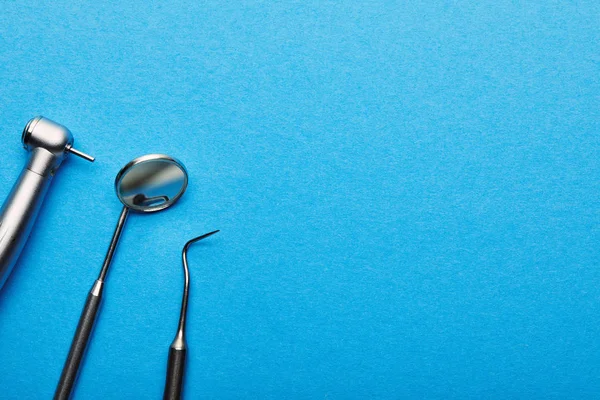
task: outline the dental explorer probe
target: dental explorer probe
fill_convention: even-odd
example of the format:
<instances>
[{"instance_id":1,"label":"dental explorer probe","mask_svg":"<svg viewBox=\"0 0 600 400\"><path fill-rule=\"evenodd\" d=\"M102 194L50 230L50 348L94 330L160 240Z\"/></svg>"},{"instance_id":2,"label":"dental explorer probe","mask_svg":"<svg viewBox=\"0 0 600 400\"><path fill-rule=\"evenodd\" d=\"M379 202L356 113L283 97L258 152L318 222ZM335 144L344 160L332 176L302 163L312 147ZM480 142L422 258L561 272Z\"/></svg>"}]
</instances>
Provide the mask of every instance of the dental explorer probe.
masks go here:
<instances>
[{"instance_id":1,"label":"dental explorer probe","mask_svg":"<svg viewBox=\"0 0 600 400\"><path fill-rule=\"evenodd\" d=\"M178 329L175 337L169 349L167 373L163 400L180 400L183 384L183 378L185 371L185 362L187 350L187 346L185 337L186 317L188 301L190 276L187 259L187 251L192 244L208 237L220 231L216 230L190 240L185 245L182 252L182 258L184 273L184 288L180 315Z\"/></svg>"}]
</instances>

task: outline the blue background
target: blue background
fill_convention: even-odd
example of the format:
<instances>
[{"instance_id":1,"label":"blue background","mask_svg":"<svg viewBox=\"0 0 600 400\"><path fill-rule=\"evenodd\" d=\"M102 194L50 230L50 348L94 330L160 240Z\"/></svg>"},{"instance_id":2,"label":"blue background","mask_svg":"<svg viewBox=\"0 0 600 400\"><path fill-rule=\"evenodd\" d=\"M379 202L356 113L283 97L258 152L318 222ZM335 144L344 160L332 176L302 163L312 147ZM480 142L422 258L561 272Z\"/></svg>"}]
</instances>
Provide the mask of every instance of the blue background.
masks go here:
<instances>
[{"instance_id":1,"label":"blue background","mask_svg":"<svg viewBox=\"0 0 600 400\"><path fill-rule=\"evenodd\" d=\"M600 271L599 267L600 87L600 9L597 1L261 2L124 2L120 5L48 1L27 5L10 1L0 5L0 132L1 138L0 197L4 199L28 156L20 144L20 132L28 119L40 113L71 128L78 148L98 157L94 165L71 156L58 173L31 240L0 297L0 389L2 399L39 399L52 397L85 297L99 270L121 208L112 188L115 174L128 160L147 153L163 152L181 159L190 170L190 189L175 208L153 215L131 215L107 281L104 307L75 393L78 399L158 399L162 395L168 347L175 332L182 282L180 250L187 239L217 228L223 231L191 250L192 294L190 309L187 398L353 399L372 398L597 398L600 385Z\"/></svg>"}]
</instances>

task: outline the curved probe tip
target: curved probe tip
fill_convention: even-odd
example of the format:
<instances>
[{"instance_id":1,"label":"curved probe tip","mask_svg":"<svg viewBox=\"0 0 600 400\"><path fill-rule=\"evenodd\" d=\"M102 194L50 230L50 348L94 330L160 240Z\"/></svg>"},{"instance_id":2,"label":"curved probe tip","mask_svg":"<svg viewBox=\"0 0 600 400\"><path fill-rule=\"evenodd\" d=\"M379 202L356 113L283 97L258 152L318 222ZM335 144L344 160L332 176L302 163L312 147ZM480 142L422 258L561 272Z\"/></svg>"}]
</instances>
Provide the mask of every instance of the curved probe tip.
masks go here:
<instances>
[{"instance_id":1,"label":"curved probe tip","mask_svg":"<svg viewBox=\"0 0 600 400\"><path fill-rule=\"evenodd\" d=\"M184 249L186 249L192 244L196 242L206 238L220 231L221 230L217 230L210 232L194 238L190 240L185 244Z\"/></svg>"}]
</instances>

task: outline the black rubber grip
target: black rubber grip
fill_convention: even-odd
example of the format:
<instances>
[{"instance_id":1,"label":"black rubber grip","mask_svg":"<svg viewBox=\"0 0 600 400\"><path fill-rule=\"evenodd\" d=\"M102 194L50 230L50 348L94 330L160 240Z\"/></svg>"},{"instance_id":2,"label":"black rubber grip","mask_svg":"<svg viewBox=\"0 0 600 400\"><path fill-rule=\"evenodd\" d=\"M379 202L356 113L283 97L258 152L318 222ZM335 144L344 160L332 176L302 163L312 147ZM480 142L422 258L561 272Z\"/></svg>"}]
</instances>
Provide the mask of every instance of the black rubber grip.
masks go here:
<instances>
[{"instance_id":1,"label":"black rubber grip","mask_svg":"<svg viewBox=\"0 0 600 400\"><path fill-rule=\"evenodd\" d=\"M164 394L163 400L180 400L183 386L183 378L185 369L186 349L176 349L170 346L169 352L167 372Z\"/></svg>"},{"instance_id":2,"label":"black rubber grip","mask_svg":"<svg viewBox=\"0 0 600 400\"><path fill-rule=\"evenodd\" d=\"M89 339L92 333L97 313L101 303L101 292L97 295L89 293L77 327L70 349L67 359L63 368L61 376L54 396L54 400L69 400L74 385L77 378L80 365L84 357Z\"/></svg>"}]
</instances>

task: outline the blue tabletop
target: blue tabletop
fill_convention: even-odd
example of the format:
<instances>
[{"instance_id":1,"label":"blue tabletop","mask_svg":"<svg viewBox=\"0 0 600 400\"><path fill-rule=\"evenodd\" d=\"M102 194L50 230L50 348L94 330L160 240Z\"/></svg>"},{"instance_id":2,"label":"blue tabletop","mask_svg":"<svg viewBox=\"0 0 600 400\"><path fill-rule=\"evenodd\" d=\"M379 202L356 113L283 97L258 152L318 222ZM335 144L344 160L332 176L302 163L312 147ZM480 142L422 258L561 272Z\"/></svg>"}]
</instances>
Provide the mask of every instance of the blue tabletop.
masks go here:
<instances>
[{"instance_id":1,"label":"blue tabletop","mask_svg":"<svg viewBox=\"0 0 600 400\"><path fill-rule=\"evenodd\" d=\"M185 396L190 399L591 398L600 388L600 271L599 267L600 89L600 7L597 1L566 2L460 1L366 2L299 1L257 2L87 2L45 1L32 3L4 2L0 7L0 135L1 141L0 200L5 199L28 156L20 145L20 132L30 117L40 114L66 125L74 134L76 147L98 158L94 165L71 156L58 171L34 231L9 281L0 293L0 398L5 399L48 399L54 392L84 300L101 266L121 207L112 187L116 173L129 160L147 153L166 153L182 160L191 176L188 191L174 208L155 214L130 216L107 280L103 307L75 392L75 399L158 399L162 397L168 348L175 333L183 281L180 254L183 244L192 237L219 228L221 232L190 249L191 287Z\"/></svg>"}]
</instances>

